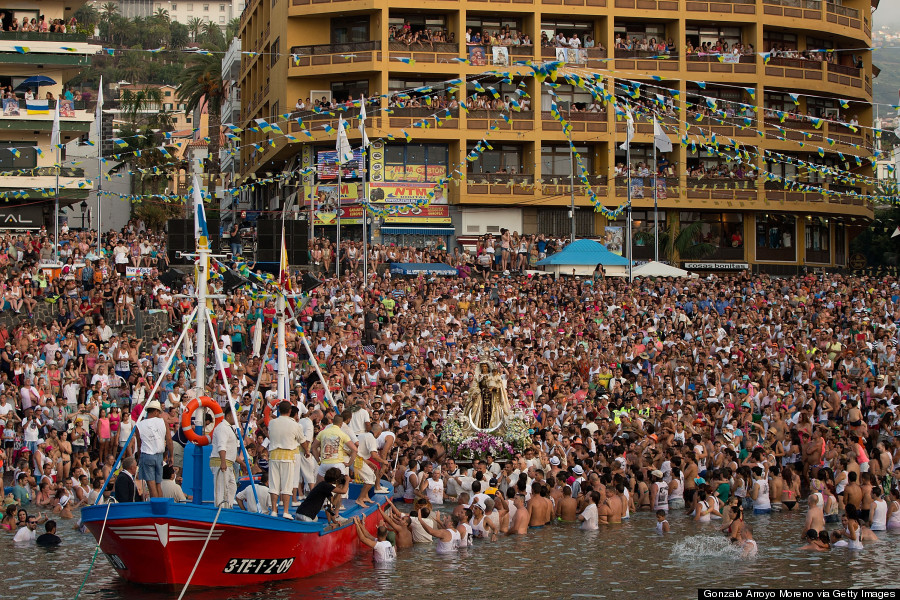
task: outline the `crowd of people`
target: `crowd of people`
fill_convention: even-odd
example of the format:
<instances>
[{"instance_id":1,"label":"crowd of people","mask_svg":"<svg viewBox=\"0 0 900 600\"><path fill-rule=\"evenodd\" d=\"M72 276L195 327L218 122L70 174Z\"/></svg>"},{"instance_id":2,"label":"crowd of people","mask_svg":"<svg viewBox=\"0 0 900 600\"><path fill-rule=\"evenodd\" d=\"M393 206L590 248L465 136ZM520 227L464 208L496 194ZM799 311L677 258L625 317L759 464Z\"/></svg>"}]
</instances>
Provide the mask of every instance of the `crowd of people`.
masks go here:
<instances>
[{"instance_id":1,"label":"crowd of people","mask_svg":"<svg viewBox=\"0 0 900 600\"><path fill-rule=\"evenodd\" d=\"M394 504L381 508L382 527L373 536L357 523L358 536L385 561L414 543L433 543L440 552L451 552L475 539L525 534L556 521L594 529L644 511L656 514L658 532L672 531L687 516L701 523L721 518L722 530L750 557L756 550L752 527L772 511L806 511L804 548L818 551L846 545L857 549L887 530L900 530L896 469L900 462L898 330L900 283L892 278L861 278L840 274L775 278L749 273L701 278L627 281L604 276L554 279L528 271L532 261L562 248L564 240L507 231L479 239L475 249L370 247L370 280L361 280L362 249L357 241L343 241L341 279L333 277L334 243L320 238L311 243L311 261L323 281L296 317L311 341L311 356L293 329L286 337L291 388L287 399L278 398L274 363L253 351L255 329L268 336L275 316L274 302L245 287L212 302L218 344L227 377L208 377L207 395L224 405L230 392L241 408L234 423L249 422L248 468L269 486L258 501L293 518L315 519L327 497L345 489L349 475L373 489L383 480L394 485ZM47 518L68 519L106 493L123 502L160 495L181 500L182 411L191 394L196 360L193 331L176 343L193 301L174 294L194 291L190 275L175 287L158 281L166 267L163 237L132 221L123 231L105 235L101 257L91 233L65 232L61 237L65 266L59 278L49 280L38 263L53 255L44 231L0 239L6 315L21 315L0 329L0 405L7 497L3 529L26 540ZM512 411L528 420L530 442L510 455L455 456L441 434L447 417L466 405L475 366L485 360L498 367ZM381 265L393 261L444 262L473 269L464 277L395 277ZM157 338L134 334L130 324L149 309L166 311L172 327ZM53 305L53 320L27 319L37 301ZM141 427L158 427L166 442L153 447ZM335 526L343 524L339 503L327 517ZM128 278L127 267L146 265L149 270ZM238 493L232 500L248 509L252 498ZM148 397L155 379L163 380L157 397ZM130 436L144 407L149 418ZM283 450L298 458L292 473ZM215 278L210 289L221 292L222 280Z\"/></svg>"},{"instance_id":2,"label":"crowd of people","mask_svg":"<svg viewBox=\"0 0 900 600\"><path fill-rule=\"evenodd\" d=\"M77 28L77 21L74 16L67 21L63 19L52 19L48 21L44 15L30 18L23 17L20 22L19 18L4 12L0 12L0 25L3 31L12 31L50 33L60 33L75 32Z\"/></svg>"}]
</instances>

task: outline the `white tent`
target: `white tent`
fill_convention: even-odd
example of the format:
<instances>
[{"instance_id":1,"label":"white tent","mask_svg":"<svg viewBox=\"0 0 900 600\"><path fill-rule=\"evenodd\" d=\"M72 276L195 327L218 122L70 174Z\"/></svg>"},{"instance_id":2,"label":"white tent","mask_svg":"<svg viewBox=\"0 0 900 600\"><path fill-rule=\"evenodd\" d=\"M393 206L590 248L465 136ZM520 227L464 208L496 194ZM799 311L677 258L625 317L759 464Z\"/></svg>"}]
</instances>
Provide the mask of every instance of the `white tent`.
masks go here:
<instances>
[{"instance_id":1,"label":"white tent","mask_svg":"<svg viewBox=\"0 0 900 600\"><path fill-rule=\"evenodd\" d=\"M693 276L687 271L677 267L660 262L655 261L651 261L642 265L633 268L633 277L688 277Z\"/></svg>"}]
</instances>

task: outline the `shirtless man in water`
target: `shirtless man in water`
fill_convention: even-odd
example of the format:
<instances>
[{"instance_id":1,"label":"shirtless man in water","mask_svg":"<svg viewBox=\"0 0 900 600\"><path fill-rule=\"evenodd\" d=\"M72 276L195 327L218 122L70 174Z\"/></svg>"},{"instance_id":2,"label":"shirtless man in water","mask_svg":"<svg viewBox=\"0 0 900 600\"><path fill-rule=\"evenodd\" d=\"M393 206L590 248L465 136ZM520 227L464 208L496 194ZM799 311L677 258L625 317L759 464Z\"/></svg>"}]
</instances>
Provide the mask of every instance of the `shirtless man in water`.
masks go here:
<instances>
[{"instance_id":1,"label":"shirtless man in water","mask_svg":"<svg viewBox=\"0 0 900 600\"><path fill-rule=\"evenodd\" d=\"M605 504L608 509L608 513L607 522L611 524L618 524L622 522L622 517L625 512L625 506L623 497L615 493L607 495Z\"/></svg>"},{"instance_id":2,"label":"shirtless man in water","mask_svg":"<svg viewBox=\"0 0 900 600\"><path fill-rule=\"evenodd\" d=\"M525 535L528 529L530 516L530 511L525 508L524 499L524 494L516 494L514 498L514 505L516 509L513 519L508 531L508 535Z\"/></svg>"},{"instance_id":3,"label":"shirtless man in water","mask_svg":"<svg viewBox=\"0 0 900 600\"><path fill-rule=\"evenodd\" d=\"M572 490L570 486L566 485L562 491L562 499L558 502L557 507L556 515L559 520L566 522L574 522L577 518L577 512L578 504L577 500L572 497Z\"/></svg>"},{"instance_id":4,"label":"shirtless man in water","mask_svg":"<svg viewBox=\"0 0 900 600\"><path fill-rule=\"evenodd\" d=\"M541 494L543 487L539 482L532 483L532 494L528 509L529 517L529 527L534 528L538 528L542 527L551 521L553 514L552 504L549 499L545 497Z\"/></svg>"},{"instance_id":5,"label":"shirtless man in water","mask_svg":"<svg viewBox=\"0 0 900 600\"><path fill-rule=\"evenodd\" d=\"M802 535L803 539L806 540L806 532L813 530L817 532L825 530L825 525L823 509L819 502L819 495L814 493L808 497L808 509L804 531Z\"/></svg>"}]
</instances>

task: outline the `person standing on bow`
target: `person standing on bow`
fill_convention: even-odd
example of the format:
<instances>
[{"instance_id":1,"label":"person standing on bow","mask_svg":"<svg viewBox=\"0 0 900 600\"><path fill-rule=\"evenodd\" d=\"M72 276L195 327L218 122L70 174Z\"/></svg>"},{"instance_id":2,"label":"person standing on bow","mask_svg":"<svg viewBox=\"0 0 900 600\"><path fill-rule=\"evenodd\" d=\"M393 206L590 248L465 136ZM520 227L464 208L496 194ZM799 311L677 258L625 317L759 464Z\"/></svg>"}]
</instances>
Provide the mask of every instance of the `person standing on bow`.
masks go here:
<instances>
[{"instance_id":1,"label":"person standing on bow","mask_svg":"<svg viewBox=\"0 0 900 600\"><path fill-rule=\"evenodd\" d=\"M300 446L310 441L305 438L300 424L290 416L292 407L291 403L285 400L278 404L278 418L272 420L269 425L268 435L269 439L269 470L270 492L272 503L271 516L277 516L278 499L280 495L283 505L283 517L291 520L291 501L294 485L294 462Z\"/></svg>"}]
</instances>

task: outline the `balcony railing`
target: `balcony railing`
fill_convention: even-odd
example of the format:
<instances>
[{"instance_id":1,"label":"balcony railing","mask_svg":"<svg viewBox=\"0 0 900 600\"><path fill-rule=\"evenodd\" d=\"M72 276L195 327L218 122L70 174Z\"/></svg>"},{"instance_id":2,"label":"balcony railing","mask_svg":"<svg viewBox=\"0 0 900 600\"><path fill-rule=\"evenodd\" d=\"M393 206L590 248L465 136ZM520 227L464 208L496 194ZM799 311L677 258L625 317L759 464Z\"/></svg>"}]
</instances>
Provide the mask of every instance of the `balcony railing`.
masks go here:
<instances>
[{"instance_id":1,"label":"balcony railing","mask_svg":"<svg viewBox=\"0 0 900 600\"><path fill-rule=\"evenodd\" d=\"M764 4L774 5L793 8L798 8L812 10L821 10L822 6L821 0L763 0Z\"/></svg>"},{"instance_id":2,"label":"balcony railing","mask_svg":"<svg viewBox=\"0 0 900 600\"><path fill-rule=\"evenodd\" d=\"M80 33L49 33L33 32L11 31L0 31L0 40L7 41L40 41L63 42L86 42L88 38L86 34Z\"/></svg>"},{"instance_id":3,"label":"balcony railing","mask_svg":"<svg viewBox=\"0 0 900 600\"><path fill-rule=\"evenodd\" d=\"M852 8L836 4L830 3L826 3L826 8L827 12L844 16L855 19L859 19L859 10Z\"/></svg>"},{"instance_id":4,"label":"balcony railing","mask_svg":"<svg viewBox=\"0 0 900 600\"><path fill-rule=\"evenodd\" d=\"M735 54L688 54L685 59L689 62L705 62L726 63L733 64ZM737 62L744 64L753 64L756 60L756 54L740 54L738 58ZM723 60L719 60L721 56L727 57Z\"/></svg>"},{"instance_id":5,"label":"balcony railing","mask_svg":"<svg viewBox=\"0 0 900 600\"><path fill-rule=\"evenodd\" d=\"M52 167L36 167L31 169L22 169L20 176L31 177L39 177L56 176L56 168ZM85 171L83 168L67 167L60 167L60 177L72 177L81 178L85 177Z\"/></svg>"},{"instance_id":6,"label":"balcony railing","mask_svg":"<svg viewBox=\"0 0 900 600\"><path fill-rule=\"evenodd\" d=\"M647 50L633 50L615 49L614 59L643 59L658 58L662 60L668 60L669 53L665 53ZM674 50L671 52L677 56L677 52Z\"/></svg>"},{"instance_id":7,"label":"balcony railing","mask_svg":"<svg viewBox=\"0 0 900 600\"><path fill-rule=\"evenodd\" d=\"M796 58L772 57L767 64L769 66L780 66L792 68L821 70L822 61L811 60Z\"/></svg>"},{"instance_id":8,"label":"balcony railing","mask_svg":"<svg viewBox=\"0 0 900 600\"><path fill-rule=\"evenodd\" d=\"M458 54L459 50L459 45L455 43L441 43L419 42L411 44L406 44L405 42L391 41L389 44L389 50L395 52L426 52L447 53Z\"/></svg>"},{"instance_id":9,"label":"balcony railing","mask_svg":"<svg viewBox=\"0 0 900 600\"><path fill-rule=\"evenodd\" d=\"M392 117L421 118L425 118L430 117L436 114L443 119L446 113L445 109L430 107L399 107L395 106L388 109L389 111L387 114ZM454 118L458 118L459 109L450 109L451 114Z\"/></svg>"},{"instance_id":10,"label":"balcony railing","mask_svg":"<svg viewBox=\"0 0 900 600\"><path fill-rule=\"evenodd\" d=\"M534 176L525 174L491 173L480 173L476 174L469 174L467 178L470 184L510 185L530 185L534 183Z\"/></svg>"},{"instance_id":11,"label":"balcony railing","mask_svg":"<svg viewBox=\"0 0 900 600\"><path fill-rule=\"evenodd\" d=\"M324 55L333 54L343 54L361 51L381 50L381 42L377 40L373 41L339 44L330 44L299 46L295 46L291 48L291 54L299 56Z\"/></svg>"},{"instance_id":12,"label":"balcony railing","mask_svg":"<svg viewBox=\"0 0 900 600\"><path fill-rule=\"evenodd\" d=\"M859 78L861 75L861 69L853 66L842 65L833 63L826 63L828 72L831 72L850 76Z\"/></svg>"}]
</instances>

